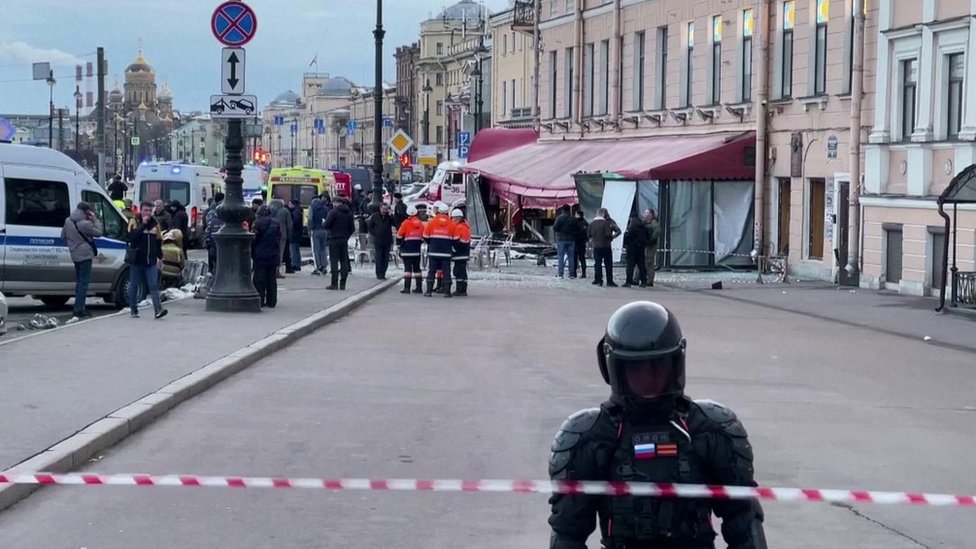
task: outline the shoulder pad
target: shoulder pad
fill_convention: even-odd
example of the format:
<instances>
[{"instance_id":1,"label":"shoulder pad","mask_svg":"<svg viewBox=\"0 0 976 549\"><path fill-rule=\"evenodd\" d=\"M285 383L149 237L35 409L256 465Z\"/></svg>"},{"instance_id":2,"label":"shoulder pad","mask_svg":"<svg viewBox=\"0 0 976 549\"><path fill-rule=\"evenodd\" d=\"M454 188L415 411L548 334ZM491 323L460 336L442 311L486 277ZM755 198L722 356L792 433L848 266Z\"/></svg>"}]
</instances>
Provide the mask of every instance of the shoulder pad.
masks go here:
<instances>
[{"instance_id":1,"label":"shoulder pad","mask_svg":"<svg viewBox=\"0 0 976 549\"><path fill-rule=\"evenodd\" d=\"M708 419L717 424L724 433L733 437L746 437L747 435L745 428L731 409L715 401L706 399L704 400L695 400L694 402L704 415Z\"/></svg>"},{"instance_id":2,"label":"shoulder pad","mask_svg":"<svg viewBox=\"0 0 976 549\"><path fill-rule=\"evenodd\" d=\"M563 423L555 437L552 444L549 467L550 477L556 479L567 478L576 448L579 446L584 434L590 431L596 424L601 414L600 408L592 408L579 411L571 416Z\"/></svg>"}]
</instances>

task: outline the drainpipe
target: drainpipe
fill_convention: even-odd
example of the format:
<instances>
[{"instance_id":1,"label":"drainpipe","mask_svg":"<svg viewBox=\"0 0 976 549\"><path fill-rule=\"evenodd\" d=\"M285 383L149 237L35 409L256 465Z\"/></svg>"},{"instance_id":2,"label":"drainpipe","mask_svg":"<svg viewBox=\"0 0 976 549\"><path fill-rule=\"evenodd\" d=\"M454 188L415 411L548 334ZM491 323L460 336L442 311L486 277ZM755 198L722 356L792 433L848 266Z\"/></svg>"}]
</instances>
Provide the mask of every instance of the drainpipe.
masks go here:
<instances>
[{"instance_id":1,"label":"drainpipe","mask_svg":"<svg viewBox=\"0 0 976 549\"><path fill-rule=\"evenodd\" d=\"M613 89L613 101L610 112L617 131L620 132L621 121L622 115L621 111L622 101L622 80L621 65L622 53L621 14L621 0L614 0L613 33L614 38L612 51L613 55L610 61L613 66L613 77L612 81Z\"/></svg>"},{"instance_id":2,"label":"drainpipe","mask_svg":"<svg viewBox=\"0 0 976 549\"><path fill-rule=\"evenodd\" d=\"M768 112L770 56L770 46L772 27L770 20L772 0L759 0L759 19L760 49L757 90L754 106L756 121L756 145L754 215L754 246L753 255L756 261L767 254L764 238L766 173L768 153L767 149L769 120ZM758 269L761 282L761 269Z\"/></svg>"},{"instance_id":3,"label":"drainpipe","mask_svg":"<svg viewBox=\"0 0 976 549\"><path fill-rule=\"evenodd\" d=\"M574 88L574 95L569 99L575 101L576 105L575 116L576 122L579 127L580 138L584 136L583 121L583 108L584 104L582 91L584 87L583 60L583 47L585 34L583 13L584 11L584 2L581 0L576 2L576 36L574 52L575 78L572 84Z\"/></svg>"},{"instance_id":4,"label":"drainpipe","mask_svg":"<svg viewBox=\"0 0 976 549\"><path fill-rule=\"evenodd\" d=\"M861 154L861 129L864 62L864 35L865 25L863 0L854 0L854 32L852 42L853 54L851 92L850 137L850 170L848 232L848 255L846 269L849 284L859 285L860 257L860 220Z\"/></svg>"},{"instance_id":5,"label":"drainpipe","mask_svg":"<svg viewBox=\"0 0 976 549\"><path fill-rule=\"evenodd\" d=\"M541 13L541 0L535 0L534 5L534 26L533 35L534 57L533 106L533 111L534 129L538 133L541 129L540 74L541 56L540 23ZM494 60L491 67L493 72L496 68ZM551 85L555 86L555 81Z\"/></svg>"}]
</instances>

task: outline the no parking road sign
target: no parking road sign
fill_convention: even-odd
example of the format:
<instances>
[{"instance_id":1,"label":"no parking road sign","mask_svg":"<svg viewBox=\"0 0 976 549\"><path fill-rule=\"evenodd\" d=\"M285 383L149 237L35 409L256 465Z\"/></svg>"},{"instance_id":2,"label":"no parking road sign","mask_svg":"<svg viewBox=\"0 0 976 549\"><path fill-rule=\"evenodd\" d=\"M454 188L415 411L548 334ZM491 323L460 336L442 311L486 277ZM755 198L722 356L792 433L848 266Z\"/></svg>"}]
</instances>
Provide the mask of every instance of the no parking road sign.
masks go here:
<instances>
[{"instance_id":1,"label":"no parking road sign","mask_svg":"<svg viewBox=\"0 0 976 549\"><path fill-rule=\"evenodd\" d=\"M229 47L239 47L248 43L256 35L257 25L257 18L253 10L243 2L237 1L228 1L217 7L212 16L211 26L213 34L218 41Z\"/></svg>"}]
</instances>

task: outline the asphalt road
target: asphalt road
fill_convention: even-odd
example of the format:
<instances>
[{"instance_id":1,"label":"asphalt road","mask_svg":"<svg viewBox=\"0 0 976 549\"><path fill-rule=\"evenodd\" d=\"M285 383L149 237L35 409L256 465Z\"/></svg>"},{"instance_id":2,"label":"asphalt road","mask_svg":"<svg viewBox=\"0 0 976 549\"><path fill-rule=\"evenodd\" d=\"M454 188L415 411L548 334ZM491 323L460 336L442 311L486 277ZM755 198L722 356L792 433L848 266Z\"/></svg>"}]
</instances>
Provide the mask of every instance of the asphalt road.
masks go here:
<instances>
[{"instance_id":1,"label":"asphalt road","mask_svg":"<svg viewBox=\"0 0 976 549\"><path fill-rule=\"evenodd\" d=\"M544 478L550 437L567 415L600 402L607 392L594 362L594 347L609 313L628 300L653 296L677 311L689 341L689 395L721 401L734 408L749 430L757 453L758 480L764 485L976 493L970 457L976 453L973 355L815 318L677 290L612 290L541 279L534 281L472 284L470 298L447 300L387 292L358 311L177 408L88 467L89 471L333 477ZM49 487L0 515L0 548L304 548L309 547L486 548L539 548L548 544L546 497L537 495L174 489ZM973 548L973 509L766 503L770 548Z\"/></svg>"}]
</instances>

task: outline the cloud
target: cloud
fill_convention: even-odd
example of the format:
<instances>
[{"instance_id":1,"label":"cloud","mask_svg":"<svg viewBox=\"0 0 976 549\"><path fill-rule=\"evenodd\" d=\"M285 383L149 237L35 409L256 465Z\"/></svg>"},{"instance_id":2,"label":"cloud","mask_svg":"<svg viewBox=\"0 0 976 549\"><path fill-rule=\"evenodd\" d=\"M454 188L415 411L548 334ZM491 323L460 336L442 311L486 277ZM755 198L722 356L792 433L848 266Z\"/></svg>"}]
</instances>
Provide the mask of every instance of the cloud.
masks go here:
<instances>
[{"instance_id":1,"label":"cloud","mask_svg":"<svg viewBox=\"0 0 976 549\"><path fill-rule=\"evenodd\" d=\"M20 63L26 63L49 62L53 64L84 64L83 60L72 54L56 49L47 49L36 47L21 41L0 41L0 59L4 59Z\"/></svg>"}]
</instances>

